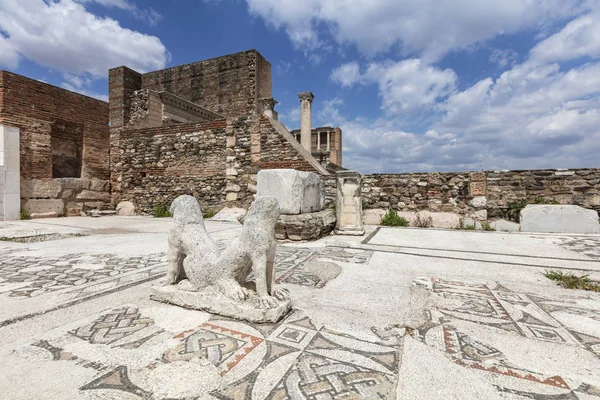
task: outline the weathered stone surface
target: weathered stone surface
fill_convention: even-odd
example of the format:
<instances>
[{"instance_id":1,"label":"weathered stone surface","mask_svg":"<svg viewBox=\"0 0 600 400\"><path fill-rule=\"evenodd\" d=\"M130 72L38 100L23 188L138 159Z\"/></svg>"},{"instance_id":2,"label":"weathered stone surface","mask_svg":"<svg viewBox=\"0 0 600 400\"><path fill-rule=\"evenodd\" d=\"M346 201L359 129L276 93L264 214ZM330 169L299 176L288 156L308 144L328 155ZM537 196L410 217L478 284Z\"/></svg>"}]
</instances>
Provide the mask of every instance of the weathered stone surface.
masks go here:
<instances>
[{"instance_id":1,"label":"weathered stone surface","mask_svg":"<svg viewBox=\"0 0 600 400\"><path fill-rule=\"evenodd\" d=\"M293 241L308 240L314 240L329 234L334 229L336 221L335 212L331 209L325 210L313 213L305 213L297 215L282 215L278 220L275 229L275 234L277 239L282 240L288 239Z\"/></svg>"},{"instance_id":2,"label":"weathered stone surface","mask_svg":"<svg viewBox=\"0 0 600 400\"><path fill-rule=\"evenodd\" d=\"M470 205L474 207L475 208L485 208L487 204L487 200L485 196L477 196L479 197L475 197L470 201Z\"/></svg>"},{"instance_id":3,"label":"weathered stone surface","mask_svg":"<svg viewBox=\"0 0 600 400\"><path fill-rule=\"evenodd\" d=\"M225 207L212 217L209 219L213 221L230 222L237 222L246 215L247 211L245 209L232 207Z\"/></svg>"},{"instance_id":4,"label":"weathered stone surface","mask_svg":"<svg viewBox=\"0 0 600 400\"><path fill-rule=\"evenodd\" d=\"M57 198L62 190L61 186L57 180L49 179L36 179L28 180L22 179L20 185L20 193L22 198L36 198L40 199L51 198Z\"/></svg>"},{"instance_id":5,"label":"weathered stone surface","mask_svg":"<svg viewBox=\"0 0 600 400\"><path fill-rule=\"evenodd\" d=\"M364 211L363 216L363 223L366 225L378 225L380 224L383 217L387 212L387 210L383 209L369 209Z\"/></svg>"},{"instance_id":6,"label":"weathered stone surface","mask_svg":"<svg viewBox=\"0 0 600 400\"><path fill-rule=\"evenodd\" d=\"M362 177L360 173L352 171L340 171L336 174L337 179L336 226L336 233L347 235L364 235L362 204L362 194L361 190L362 184Z\"/></svg>"},{"instance_id":7,"label":"weathered stone surface","mask_svg":"<svg viewBox=\"0 0 600 400\"><path fill-rule=\"evenodd\" d=\"M59 217L59 214L55 212L49 212L45 213L31 213L30 216L33 219L55 218Z\"/></svg>"},{"instance_id":8,"label":"weathered stone surface","mask_svg":"<svg viewBox=\"0 0 600 400\"><path fill-rule=\"evenodd\" d=\"M431 219L431 227L436 228L450 229L454 229L460 226L460 217L458 214L446 212L431 212L423 211L418 213L421 217L421 219Z\"/></svg>"},{"instance_id":9,"label":"weathered stone surface","mask_svg":"<svg viewBox=\"0 0 600 400\"><path fill-rule=\"evenodd\" d=\"M496 230L497 231L512 232L516 232L520 231L520 224L502 219L500 220L494 221L490 223L490 227Z\"/></svg>"},{"instance_id":10,"label":"weathered stone surface","mask_svg":"<svg viewBox=\"0 0 600 400\"><path fill-rule=\"evenodd\" d=\"M90 190L95 191L104 192L108 192L110 189L110 182L107 180L102 180L94 178L92 178L90 184Z\"/></svg>"},{"instance_id":11,"label":"weathered stone surface","mask_svg":"<svg viewBox=\"0 0 600 400\"><path fill-rule=\"evenodd\" d=\"M186 195L177 197L170 207L174 225L169 234L169 264L165 285L178 285L154 290L152 299L172 303L188 308L203 310L253 322L273 322L282 317L292 307L287 290L274 288L275 273L274 268L276 243L274 229L280 214L277 200L273 197L260 197L252 204L244 221L241 235L233 241L222 253L205 229L203 216L197 200L191 196ZM247 278L251 272L254 276L254 285L248 285Z\"/></svg>"},{"instance_id":12,"label":"weathered stone surface","mask_svg":"<svg viewBox=\"0 0 600 400\"><path fill-rule=\"evenodd\" d=\"M185 290L190 287L183 281L181 285L161 287L151 287L151 299L183 307L187 309L196 309L228 317L249 321L255 323L265 323L269 322L274 323L278 321L291 310L291 301L288 299L278 303L274 308L260 308L255 298L251 300L248 299L243 302L237 302L217 291L212 288L201 292Z\"/></svg>"},{"instance_id":13,"label":"weathered stone surface","mask_svg":"<svg viewBox=\"0 0 600 400\"><path fill-rule=\"evenodd\" d=\"M281 214L290 215L320 211L323 207L324 202L323 191L323 183L321 179L317 174L289 169L273 169L271 170L261 170L257 175L257 197L264 196L272 196L276 198L280 206Z\"/></svg>"},{"instance_id":14,"label":"weathered stone surface","mask_svg":"<svg viewBox=\"0 0 600 400\"><path fill-rule=\"evenodd\" d=\"M99 192L88 190L83 190L81 193L76 196L77 201L78 200L86 200L99 201L103 201L107 202L110 201L110 193L106 192Z\"/></svg>"},{"instance_id":15,"label":"weathered stone surface","mask_svg":"<svg viewBox=\"0 0 600 400\"><path fill-rule=\"evenodd\" d=\"M479 210L472 213L471 212L471 217L477 220L482 221L486 221L488 216L487 211L488 210Z\"/></svg>"},{"instance_id":16,"label":"weathered stone surface","mask_svg":"<svg viewBox=\"0 0 600 400\"><path fill-rule=\"evenodd\" d=\"M464 218L461 220L461 224L460 226L464 228L475 226L475 227L477 230L481 230L482 229L482 225L480 221L475 220L471 218Z\"/></svg>"},{"instance_id":17,"label":"weathered stone surface","mask_svg":"<svg viewBox=\"0 0 600 400\"><path fill-rule=\"evenodd\" d=\"M122 201L117 205L116 209L117 215L122 216L134 216L135 214L135 206L132 202L128 201Z\"/></svg>"},{"instance_id":18,"label":"weathered stone surface","mask_svg":"<svg viewBox=\"0 0 600 400\"><path fill-rule=\"evenodd\" d=\"M84 203L78 202L80 203L72 202L68 202L66 206L66 215L69 216L78 216L82 214L84 207Z\"/></svg>"},{"instance_id":19,"label":"weathered stone surface","mask_svg":"<svg viewBox=\"0 0 600 400\"><path fill-rule=\"evenodd\" d=\"M581 207L573 205L528 205L520 212L521 232L572 233L582 233L586 234L595 233L600 233L600 225L597 211L585 209Z\"/></svg>"},{"instance_id":20,"label":"weathered stone surface","mask_svg":"<svg viewBox=\"0 0 600 400\"><path fill-rule=\"evenodd\" d=\"M30 199L23 202L22 209L30 214L37 213L45 213L54 212L59 215L64 214L65 208L65 204L63 200L57 199Z\"/></svg>"},{"instance_id":21,"label":"weathered stone surface","mask_svg":"<svg viewBox=\"0 0 600 400\"><path fill-rule=\"evenodd\" d=\"M91 180L87 179L79 178L57 178L53 180L59 184L65 189L86 190L90 189L91 185Z\"/></svg>"}]
</instances>

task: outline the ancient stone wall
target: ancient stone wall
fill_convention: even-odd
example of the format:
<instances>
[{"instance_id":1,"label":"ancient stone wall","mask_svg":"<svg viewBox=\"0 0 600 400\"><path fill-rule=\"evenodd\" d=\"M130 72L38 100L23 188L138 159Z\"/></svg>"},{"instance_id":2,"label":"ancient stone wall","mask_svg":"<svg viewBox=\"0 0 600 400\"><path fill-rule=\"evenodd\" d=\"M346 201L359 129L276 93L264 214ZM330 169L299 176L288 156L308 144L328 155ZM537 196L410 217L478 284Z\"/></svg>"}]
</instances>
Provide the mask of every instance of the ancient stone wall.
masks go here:
<instances>
[{"instance_id":1,"label":"ancient stone wall","mask_svg":"<svg viewBox=\"0 0 600 400\"><path fill-rule=\"evenodd\" d=\"M464 214L470 209L468 203L470 198L469 187L469 173L408 173L404 174L382 174L364 175L362 191L364 204L366 209L382 208L386 209L391 206L401 211L423 210L446 211Z\"/></svg>"},{"instance_id":2,"label":"ancient stone wall","mask_svg":"<svg viewBox=\"0 0 600 400\"><path fill-rule=\"evenodd\" d=\"M582 169L560 170L556 169L536 170L494 171L486 172L487 200L488 217L499 218L504 217L509 203L519 200L527 200L534 203L536 199L542 198L553 200L561 204L571 204L593 209L600 211L600 169Z\"/></svg>"},{"instance_id":3,"label":"ancient stone wall","mask_svg":"<svg viewBox=\"0 0 600 400\"><path fill-rule=\"evenodd\" d=\"M450 212L478 220L509 218L508 210L511 203L522 200L533 203L538 199L552 200L562 204L572 204L600 211L600 169L584 169L562 170L549 169L543 170L468 172L381 174L364 175L362 191L365 209L386 209L392 207L400 211L419 211Z\"/></svg>"},{"instance_id":4,"label":"ancient stone wall","mask_svg":"<svg viewBox=\"0 0 600 400\"><path fill-rule=\"evenodd\" d=\"M281 168L293 168L316 172L315 168L300 155L293 146L272 124L270 118L251 116L202 123L170 125L153 128L121 131L118 138L119 148L113 151L112 157L115 164L114 178L120 185L113 185L113 197L135 203L138 212L150 213L157 204L167 205L180 194L190 194L197 198L203 207L217 209L227 206L248 207L253 200L256 192L256 175L260 169Z\"/></svg>"},{"instance_id":5,"label":"ancient stone wall","mask_svg":"<svg viewBox=\"0 0 600 400\"><path fill-rule=\"evenodd\" d=\"M109 128L108 124L109 108L108 103L5 71L0 71L0 123L20 128L20 154L22 197L23 204L31 212L41 212L36 206L36 199L53 199L49 197L36 197L40 195L48 196L47 192L40 193L28 189L37 186L41 182L50 182L55 178L85 179L83 186L89 186L92 180L103 181L107 184L95 185L104 192L86 200L95 201L100 197L104 198L110 189L107 182L109 175ZM67 203L81 203L74 192L60 191L55 207L67 212ZM72 209L73 214L79 211Z\"/></svg>"},{"instance_id":6,"label":"ancient stone wall","mask_svg":"<svg viewBox=\"0 0 600 400\"><path fill-rule=\"evenodd\" d=\"M271 97L271 64L255 50L247 51L166 69L143 74L140 88L158 91L166 91L190 101L201 105L209 110L227 117L236 117L253 113L261 113L258 99L264 97Z\"/></svg>"}]
</instances>

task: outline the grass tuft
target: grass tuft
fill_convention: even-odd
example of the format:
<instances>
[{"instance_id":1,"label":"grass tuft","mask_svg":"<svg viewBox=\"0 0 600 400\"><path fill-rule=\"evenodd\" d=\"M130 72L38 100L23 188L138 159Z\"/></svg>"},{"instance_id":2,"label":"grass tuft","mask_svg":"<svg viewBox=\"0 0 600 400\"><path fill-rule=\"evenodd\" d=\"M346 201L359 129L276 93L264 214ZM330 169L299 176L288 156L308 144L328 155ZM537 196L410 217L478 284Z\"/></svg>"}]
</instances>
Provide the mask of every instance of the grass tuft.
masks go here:
<instances>
[{"instance_id":1,"label":"grass tuft","mask_svg":"<svg viewBox=\"0 0 600 400\"><path fill-rule=\"evenodd\" d=\"M562 271L554 270L548 270L544 272L544 276L549 279L555 281L558 285L568 289L578 289L592 291L596 292L600 292L600 283L597 282L590 279L588 275L577 276L571 273L563 273Z\"/></svg>"},{"instance_id":2,"label":"grass tuft","mask_svg":"<svg viewBox=\"0 0 600 400\"><path fill-rule=\"evenodd\" d=\"M24 210L20 212L19 216L20 220L28 220L32 219L32 218L29 212Z\"/></svg>"},{"instance_id":3,"label":"grass tuft","mask_svg":"<svg viewBox=\"0 0 600 400\"><path fill-rule=\"evenodd\" d=\"M157 205L156 205L153 211L153 217L156 218L162 218L171 217L171 214L165 206L161 204Z\"/></svg>"},{"instance_id":4,"label":"grass tuft","mask_svg":"<svg viewBox=\"0 0 600 400\"><path fill-rule=\"evenodd\" d=\"M208 209L202 212L203 216L203 218L207 219L211 218L217 214L216 210Z\"/></svg>"},{"instance_id":5,"label":"grass tuft","mask_svg":"<svg viewBox=\"0 0 600 400\"><path fill-rule=\"evenodd\" d=\"M496 231L496 229L492 228L488 222L483 222L482 225L483 230L486 231Z\"/></svg>"},{"instance_id":6,"label":"grass tuft","mask_svg":"<svg viewBox=\"0 0 600 400\"><path fill-rule=\"evenodd\" d=\"M391 207L390 207L387 214L383 217L381 221L381 225L388 226L398 226L405 227L409 226L409 222L406 218L399 216L395 210Z\"/></svg>"}]
</instances>

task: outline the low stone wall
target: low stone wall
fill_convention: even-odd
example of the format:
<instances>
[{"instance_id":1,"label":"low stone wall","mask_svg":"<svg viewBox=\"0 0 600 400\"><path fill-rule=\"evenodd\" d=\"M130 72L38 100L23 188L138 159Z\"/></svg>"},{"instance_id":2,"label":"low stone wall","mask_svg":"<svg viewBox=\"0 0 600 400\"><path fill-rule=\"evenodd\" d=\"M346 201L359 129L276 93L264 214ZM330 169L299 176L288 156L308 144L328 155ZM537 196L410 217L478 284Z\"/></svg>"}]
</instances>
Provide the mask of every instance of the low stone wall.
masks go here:
<instances>
[{"instance_id":1,"label":"low stone wall","mask_svg":"<svg viewBox=\"0 0 600 400\"><path fill-rule=\"evenodd\" d=\"M512 201L525 200L532 202L539 198L550 199L562 204L578 205L583 207L600 211L600 169L593 168L563 170L557 169L507 171L490 171L486 173L487 206L489 218L506 218L508 206Z\"/></svg>"},{"instance_id":2,"label":"low stone wall","mask_svg":"<svg viewBox=\"0 0 600 400\"><path fill-rule=\"evenodd\" d=\"M21 209L31 214L55 212L58 216L76 216L83 212L95 209L106 209L110 207L110 185L108 180L73 178L56 178L54 179L40 179L22 180L20 185L21 195Z\"/></svg>"},{"instance_id":3,"label":"low stone wall","mask_svg":"<svg viewBox=\"0 0 600 400\"><path fill-rule=\"evenodd\" d=\"M431 173L380 174L364 175L362 191L364 207L371 219L367 223L372 223L390 207L402 212L412 212L427 211L435 213L451 213L463 218L479 221L510 218L510 204L523 200L529 203L535 203L537 199L580 206L600 211L600 169L565 169L556 169L505 171Z\"/></svg>"}]
</instances>

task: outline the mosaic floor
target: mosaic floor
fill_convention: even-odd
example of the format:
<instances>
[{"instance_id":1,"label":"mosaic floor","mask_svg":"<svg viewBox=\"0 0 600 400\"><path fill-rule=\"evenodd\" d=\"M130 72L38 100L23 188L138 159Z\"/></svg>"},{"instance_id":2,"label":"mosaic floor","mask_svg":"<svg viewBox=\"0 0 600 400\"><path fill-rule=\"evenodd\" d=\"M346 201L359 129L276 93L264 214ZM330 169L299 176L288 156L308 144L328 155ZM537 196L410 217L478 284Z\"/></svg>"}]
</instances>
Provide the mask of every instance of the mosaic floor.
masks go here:
<instances>
[{"instance_id":1,"label":"mosaic floor","mask_svg":"<svg viewBox=\"0 0 600 400\"><path fill-rule=\"evenodd\" d=\"M41 340L17 351L20 357L33 360L74 363L80 368L93 369L96 376L80 387L82 398L131 399L152 398L152 388L144 383L153 371L172 363L211 363L222 378L221 386L198 398L231 399L390 399L395 397L399 357L399 348L358 339L315 326L308 318L297 312L290 315L280 323L256 325L215 317L193 329L175 335L156 328L154 322L134 306L130 306L108 311L89 324L85 324L54 340ZM111 353L102 361L86 359L72 349L81 348L82 341L90 345L104 345L114 348L130 350L133 356L145 351L146 366L119 365L119 357L111 358ZM82 353L92 354L89 349Z\"/></svg>"},{"instance_id":2,"label":"mosaic floor","mask_svg":"<svg viewBox=\"0 0 600 400\"><path fill-rule=\"evenodd\" d=\"M25 378L8 399L29 399L27 375L31 373L32 386L56 391L49 398L79 398L83 399L220 400L299 399L324 400L464 398L431 394L421 398L422 386L406 378L414 370L427 377L428 368L442 375L437 384L445 386L472 384L485 389L490 396L472 398L559 400L600 400L600 298L582 291L567 291L548 285L548 296L537 287L541 270L518 265L529 274L526 286L498 276L488 262L463 273L464 261L434 255L400 254L366 245L352 247L332 245L336 241L321 245L280 245L276 255L276 283L285 285L300 298L291 314L276 324L251 324L149 301L146 286L157 284L165 272L166 257L149 242L142 252L111 248L110 254L92 254L83 245L67 255L39 256L49 244L23 243L6 245L0 254L0 328L14 338L3 341L1 365L5 374L15 368L14 378ZM530 241L557 248L556 260L587 258L599 260L600 236L533 236ZM397 324L404 307L418 309L419 322L408 326ZM217 245L224 249L234 232L224 228ZM473 233L472 240L485 242L489 236ZM418 231L411 231L409 246L417 242ZM420 293L415 302L406 300L414 290ZM406 240L406 231L399 231L394 240ZM27 326L24 338L18 337L20 326ZM584 268L597 268L592 260ZM333 310L321 311L322 303ZM454 248L451 242L438 245ZM422 274L434 277L414 278Z\"/></svg>"},{"instance_id":3,"label":"mosaic floor","mask_svg":"<svg viewBox=\"0 0 600 400\"><path fill-rule=\"evenodd\" d=\"M514 292L498 284L492 287L484 284L468 284L432 278L418 280L431 288L433 292L442 298L442 305L430 310L431 322L415 331L414 337L426 344L443 352L455 363L465 367L488 372L498 391L512 398L528 398L540 400L561 399L579 399L578 394L600 398L600 388L583 382L555 375L539 373L515 365L501 351L474 338L456 329L457 321L466 321L509 332L524 338L542 342L557 343L581 348L600 358L600 330L593 332L581 332L580 324L573 324L574 320L588 320L600 324L600 311L595 303L591 308L584 298L565 299L561 301L554 299Z\"/></svg>"}]
</instances>

